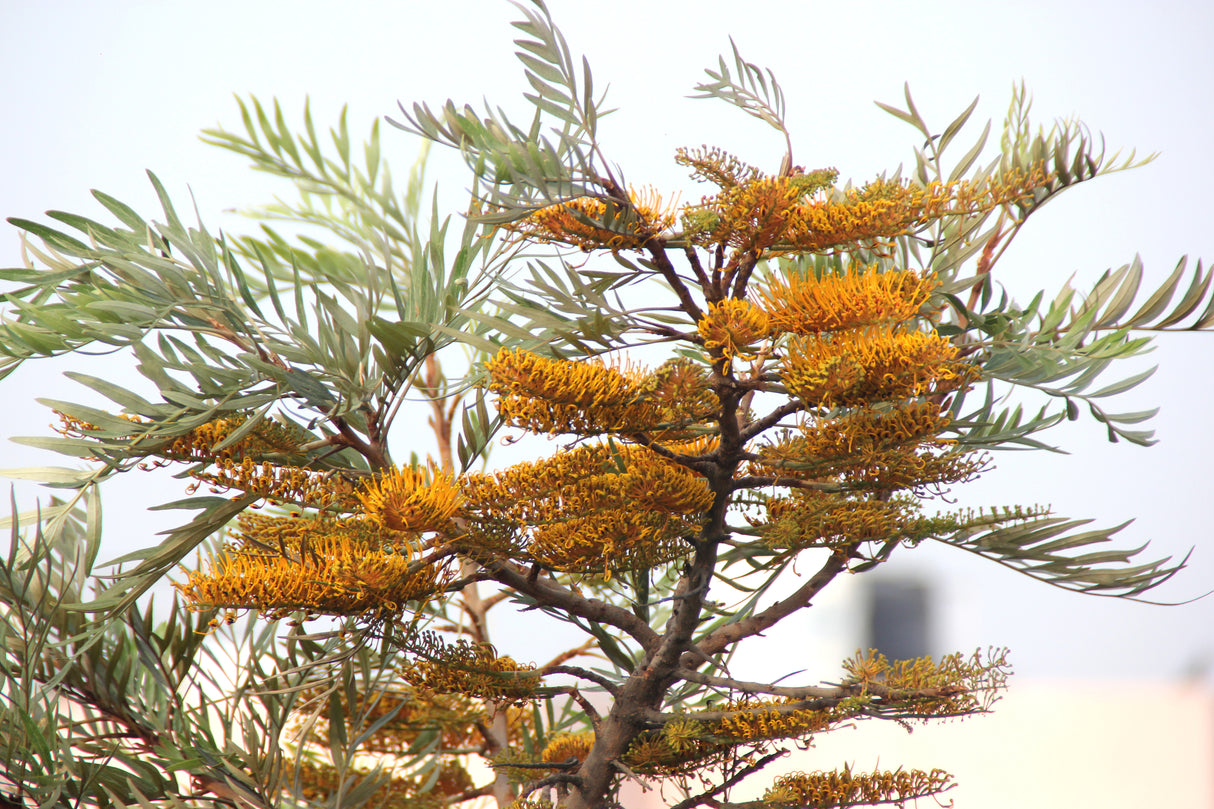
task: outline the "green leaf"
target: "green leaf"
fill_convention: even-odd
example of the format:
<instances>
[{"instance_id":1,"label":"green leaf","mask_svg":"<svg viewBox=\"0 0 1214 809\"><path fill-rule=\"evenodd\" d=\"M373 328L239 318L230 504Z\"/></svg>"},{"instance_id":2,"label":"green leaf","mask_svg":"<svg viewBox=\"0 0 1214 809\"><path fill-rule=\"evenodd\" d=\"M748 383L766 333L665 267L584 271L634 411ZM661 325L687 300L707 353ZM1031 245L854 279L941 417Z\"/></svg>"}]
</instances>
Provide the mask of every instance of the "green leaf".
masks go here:
<instances>
[{"instance_id":1,"label":"green leaf","mask_svg":"<svg viewBox=\"0 0 1214 809\"><path fill-rule=\"evenodd\" d=\"M40 467L31 467L0 469L0 477L12 479L37 481L47 483L75 485L85 482L96 474L95 470L82 470L63 467L42 466Z\"/></svg>"}]
</instances>

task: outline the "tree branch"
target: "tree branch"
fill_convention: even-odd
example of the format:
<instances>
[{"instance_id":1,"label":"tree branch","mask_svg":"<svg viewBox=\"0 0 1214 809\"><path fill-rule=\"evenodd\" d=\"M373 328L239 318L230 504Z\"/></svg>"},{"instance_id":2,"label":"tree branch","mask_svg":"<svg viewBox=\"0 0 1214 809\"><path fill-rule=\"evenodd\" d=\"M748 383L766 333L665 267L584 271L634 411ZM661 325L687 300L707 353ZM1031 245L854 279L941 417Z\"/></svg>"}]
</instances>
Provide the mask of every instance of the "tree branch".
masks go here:
<instances>
[{"instance_id":1,"label":"tree branch","mask_svg":"<svg viewBox=\"0 0 1214 809\"><path fill-rule=\"evenodd\" d=\"M616 684L605 678L589 670L579 667L559 665L546 665L537 670L542 677L551 674L566 674L593 682L605 689L608 693L615 694L618 690Z\"/></svg>"},{"instance_id":2,"label":"tree branch","mask_svg":"<svg viewBox=\"0 0 1214 809\"><path fill-rule=\"evenodd\" d=\"M756 762L749 764L724 781L720 785L698 795L692 796L674 805L670 809L693 809L704 804L714 796L723 792L779 758L787 755L787 751L782 750L768 754ZM767 805L760 802L761 807Z\"/></svg>"},{"instance_id":3,"label":"tree branch","mask_svg":"<svg viewBox=\"0 0 1214 809\"><path fill-rule=\"evenodd\" d=\"M599 599L584 597L548 579L531 576L514 562L477 551L475 559L488 573L492 579L534 599L540 605L555 608L575 616L614 627L626 633L646 649L654 648L659 642L659 636L643 621L626 609L609 604Z\"/></svg>"},{"instance_id":4,"label":"tree branch","mask_svg":"<svg viewBox=\"0 0 1214 809\"><path fill-rule=\"evenodd\" d=\"M340 435L340 442L352 448L365 457L373 469L382 470L390 466L389 462L383 448L364 441L353 429L343 417L337 416L330 416L329 421L337 430Z\"/></svg>"},{"instance_id":5,"label":"tree branch","mask_svg":"<svg viewBox=\"0 0 1214 809\"><path fill-rule=\"evenodd\" d=\"M689 245L684 247L684 252L698 282L703 290L709 290L711 287L711 282L706 273L694 247Z\"/></svg>"},{"instance_id":6,"label":"tree branch","mask_svg":"<svg viewBox=\"0 0 1214 809\"><path fill-rule=\"evenodd\" d=\"M740 640L760 633L794 612L810 605L810 601L840 573L847 568L847 557L833 551L824 565L801 587L791 595L760 612L721 627L700 640L697 645L707 656L720 653ZM701 661L700 656L689 652L684 657L683 668L692 668Z\"/></svg>"},{"instance_id":7,"label":"tree branch","mask_svg":"<svg viewBox=\"0 0 1214 809\"><path fill-rule=\"evenodd\" d=\"M769 476L744 476L733 480L733 490L762 488L776 486L797 489L803 489L833 493L839 493L848 491L849 487L836 483L829 483L807 480L791 477Z\"/></svg>"},{"instance_id":8,"label":"tree branch","mask_svg":"<svg viewBox=\"0 0 1214 809\"><path fill-rule=\"evenodd\" d=\"M806 406L800 400L794 400L775 408L762 418L751 421L741 433L742 439L747 441L776 425L787 416L805 410Z\"/></svg>"},{"instance_id":9,"label":"tree branch","mask_svg":"<svg viewBox=\"0 0 1214 809\"><path fill-rule=\"evenodd\" d=\"M645 245L653 259L654 265L669 285L680 301L681 307L694 323L698 323L703 317L703 312L692 298L690 292L675 270L661 240L656 238L651 240Z\"/></svg>"}]
</instances>

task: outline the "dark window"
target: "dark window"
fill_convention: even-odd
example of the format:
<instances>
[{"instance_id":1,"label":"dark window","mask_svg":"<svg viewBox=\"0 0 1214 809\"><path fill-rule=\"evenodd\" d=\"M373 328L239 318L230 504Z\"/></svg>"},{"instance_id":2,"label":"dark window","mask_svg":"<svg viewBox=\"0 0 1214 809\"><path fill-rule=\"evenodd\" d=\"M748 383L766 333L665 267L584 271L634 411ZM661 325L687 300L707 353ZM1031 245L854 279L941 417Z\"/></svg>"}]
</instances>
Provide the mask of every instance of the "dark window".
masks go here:
<instances>
[{"instance_id":1,"label":"dark window","mask_svg":"<svg viewBox=\"0 0 1214 809\"><path fill-rule=\"evenodd\" d=\"M933 654L930 629L930 595L928 586L917 580L891 578L871 581L868 588L869 602L868 639L867 648L875 648L890 659L908 659Z\"/></svg>"}]
</instances>

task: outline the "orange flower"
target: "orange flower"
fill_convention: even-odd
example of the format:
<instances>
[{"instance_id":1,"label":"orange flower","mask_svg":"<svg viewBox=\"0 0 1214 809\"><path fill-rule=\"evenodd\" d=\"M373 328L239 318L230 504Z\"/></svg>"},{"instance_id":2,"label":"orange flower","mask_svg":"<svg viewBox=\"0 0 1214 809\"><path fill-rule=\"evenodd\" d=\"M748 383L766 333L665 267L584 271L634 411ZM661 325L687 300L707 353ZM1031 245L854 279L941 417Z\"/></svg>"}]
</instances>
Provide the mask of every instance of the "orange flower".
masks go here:
<instances>
[{"instance_id":1,"label":"orange flower","mask_svg":"<svg viewBox=\"0 0 1214 809\"><path fill-rule=\"evenodd\" d=\"M715 355L719 355L727 367L734 357L746 358L752 356L750 349L755 342L765 337L768 331L769 321L767 313L744 300L727 299L710 305L708 311L697 325L697 331L705 342L705 348Z\"/></svg>"},{"instance_id":2,"label":"orange flower","mask_svg":"<svg viewBox=\"0 0 1214 809\"><path fill-rule=\"evenodd\" d=\"M355 493L371 520L387 529L417 533L443 530L448 527L457 507L458 491L450 475L434 471L403 468L391 471L366 482L362 491Z\"/></svg>"},{"instance_id":3,"label":"orange flower","mask_svg":"<svg viewBox=\"0 0 1214 809\"><path fill-rule=\"evenodd\" d=\"M605 249L639 249L661 232L674 226L674 216L656 192L647 189L642 191L629 190L629 204L606 198L580 197L538 209L525 218L506 227L533 241L564 243L586 250Z\"/></svg>"},{"instance_id":4,"label":"orange flower","mask_svg":"<svg viewBox=\"0 0 1214 809\"><path fill-rule=\"evenodd\" d=\"M813 278L793 273L770 279L759 288L758 294L769 316L772 332L804 335L858 328L877 324L901 322L914 317L937 284L934 278L922 276L912 270L892 270L881 272L874 267L864 268L853 266L847 273Z\"/></svg>"}]
</instances>

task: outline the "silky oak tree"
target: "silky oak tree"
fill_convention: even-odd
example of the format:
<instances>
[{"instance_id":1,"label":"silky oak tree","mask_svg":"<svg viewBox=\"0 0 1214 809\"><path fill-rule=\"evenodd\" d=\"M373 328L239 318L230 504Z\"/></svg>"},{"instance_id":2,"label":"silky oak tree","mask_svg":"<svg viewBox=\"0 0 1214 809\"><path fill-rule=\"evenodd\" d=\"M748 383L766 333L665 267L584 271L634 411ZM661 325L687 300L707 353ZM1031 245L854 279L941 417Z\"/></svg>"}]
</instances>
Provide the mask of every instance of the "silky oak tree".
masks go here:
<instances>
[{"instance_id":1,"label":"silky oak tree","mask_svg":"<svg viewBox=\"0 0 1214 809\"><path fill-rule=\"evenodd\" d=\"M151 222L109 195L94 193L116 224L53 211L56 226L10 219L26 236L27 266L4 271L3 374L32 359L126 347L155 394L146 395L109 379L73 374L115 409L53 401L61 436L28 440L88 461L86 468L29 470L64 493L34 512L14 514L0 581L5 658L0 793L6 806L389 806L616 807L624 783L660 784L671 805L781 809L901 803L950 789L946 771L840 769L763 779L762 769L791 747L858 720L928 721L989 711L1010 670L1005 649L900 661L862 650L836 670L754 683L731 675L730 659L761 633L802 610L842 575L864 573L925 542L946 543L1065 590L1137 598L1184 566L1109 545L1114 533L1033 505L954 511L939 496L984 472L996 448L1048 448L1038 434L1086 408L1112 439L1149 444L1148 413L1110 413L1103 404L1147 377L1107 378L1118 362L1145 352L1151 331L1209 328L1214 319L1211 273L1180 267L1136 308L1144 270L1136 263L1108 272L1086 293L1067 286L1022 305L999 288L994 269L1026 222L1064 189L1139 163L1109 155L1075 121L1034 129L1024 88L1016 88L996 154L987 157L989 126L955 161L953 148L975 105L936 134L914 107L882 106L921 137L913 171L841 186L837 170L797 165L776 78L732 50L696 88L776 129L787 147L770 172L711 145L682 149L673 157L704 190L698 201L674 205L653 189L629 185L597 139L603 101L539 0L531 0L516 27L532 117L522 126L496 107L404 105L396 126L463 153L475 181L463 226L424 212L421 162L399 192L381 156L378 125L356 156L344 117L325 143L308 113L297 136L277 106L241 102L244 132L207 131L205 139L297 184L299 200L262 209L260 234L236 238L185 225L156 178L164 222ZM99 485L112 475L175 469L190 496L164 506L198 513L158 544L96 568L101 539ZM548 661L494 647L489 625L523 609L562 624L577 641ZM534 459L495 470L486 459L496 437L556 436ZM166 620L145 595L168 576L177 598ZM436 451L420 457L419 408L427 408ZM1024 410L1022 392L1042 396L1040 410Z\"/></svg>"}]
</instances>

